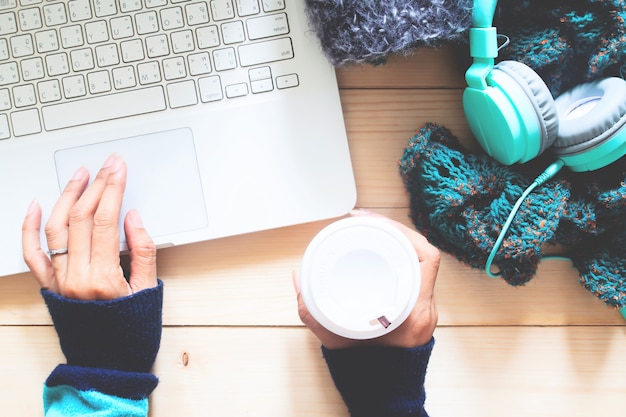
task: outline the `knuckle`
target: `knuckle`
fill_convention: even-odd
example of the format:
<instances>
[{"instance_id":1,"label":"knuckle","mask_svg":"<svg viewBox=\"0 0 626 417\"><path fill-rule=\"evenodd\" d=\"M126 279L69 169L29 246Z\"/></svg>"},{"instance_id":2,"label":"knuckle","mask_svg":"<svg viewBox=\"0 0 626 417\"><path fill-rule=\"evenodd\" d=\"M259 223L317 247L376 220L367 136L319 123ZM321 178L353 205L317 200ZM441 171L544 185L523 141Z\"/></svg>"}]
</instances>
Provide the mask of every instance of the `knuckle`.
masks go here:
<instances>
[{"instance_id":1,"label":"knuckle","mask_svg":"<svg viewBox=\"0 0 626 417\"><path fill-rule=\"evenodd\" d=\"M441 253L439 249L431 245L430 248L428 255L432 262L434 267L438 269L440 265L441 261Z\"/></svg>"},{"instance_id":2,"label":"knuckle","mask_svg":"<svg viewBox=\"0 0 626 417\"><path fill-rule=\"evenodd\" d=\"M94 215L93 220L93 228L108 229L112 227L117 224L115 215L112 211L103 209L99 209Z\"/></svg>"},{"instance_id":3,"label":"knuckle","mask_svg":"<svg viewBox=\"0 0 626 417\"><path fill-rule=\"evenodd\" d=\"M148 264L152 264L156 263L157 250L154 244L150 240L150 242L139 246L133 247L131 250L132 253L140 259L142 259L144 263Z\"/></svg>"},{"instance_id":4,"label":"knuckle","mask_svg":"<svg viewBox=\"0 0 626 417\"><path fill-rule=\"evenodd\" d=\"M420 248L419 247L419 251L418 255L428 262L436 272L438 270L441 262L441 254L440 250L436 247L430 244L424 246Z\"/></svg>"},{"instance_id":5,"label":"knuckle","mask_svg":"<svg viewBox=\"0 0 626 417\"><path fill-rule=\"evenodd\" d=\"M77 203L70 209L69 216L69 225L73 225L82 223L89 218L90 214L81 204Z\"/></svg>"},{"instance_id":6,"label":"knuckle","mask_svg":"<svg viewBox=\"0 0 626 417\"><path fill-rule=\"evenodd\" d=\"M110 298L111 290L108 285L101 281L103 280L99 280L91 286L90 291L90 298L96 300L105 300Z\"/></svg>"},{"instance_id":7,"label":"knuckle","mask_svg":"<svg viewBox=\"0 0 626 417\"><path fill-rule=\"evenodd\" d=\"M423 250L429 258L433 258L433 259L441 257L440 256L440 252L438 248L428 241L426 241L427 243L421 247L421 250Z\"/></svg>"},{"instance_id":8,"label":"knuckle","mask_svg":"<svg viewBox=\"0 0 626 417\"><path fill-rule=\"evenodd\" d=\"M150 244L138 247L137 249L139 250L141 255L147 258L156 258L157 252L157 250L154 244L150 243Z\"/></svg>"},{"instance_id":9,"label":"knuckle","mask_svg":"<svg viewBox=\"0 0 626 417\"><path fill-rule=\"evenodd\" d=\"M62 293L61 295L67 298L72 299L79 299L79 300L84 298L84 293L82 289L74 283L72 282L68 282L66 281L62 289Z\"/></svg>"},{"instance_id":10,"label":"knuckle","mask_svg":"<svg viewBox=\"0 0 626 417\"><path fill-rule=\"evenodd\" d=\"M111 284L114 280L102 279L87 280L75 277L72 279L65 280L65 281L62 287L62 295L67 298L79 300L107 300L115 297L114 288ZM108 275L102 275L101 272L92 271L92 275L97 277L112 276L112 273Z\"/></svg>"},{"instance_id":11,"label":"knuckle","mask_svg":"<svg viewBox=\"0 0 626 417\"><path fill-rule=\"evenodd\" d=\"M55 223L49 222L47 222L44 228L44 232L46 236L49 240L54 240L60 237L61 236L63 232L63 228L59 225Z\"/></svg>"}]
</instances>

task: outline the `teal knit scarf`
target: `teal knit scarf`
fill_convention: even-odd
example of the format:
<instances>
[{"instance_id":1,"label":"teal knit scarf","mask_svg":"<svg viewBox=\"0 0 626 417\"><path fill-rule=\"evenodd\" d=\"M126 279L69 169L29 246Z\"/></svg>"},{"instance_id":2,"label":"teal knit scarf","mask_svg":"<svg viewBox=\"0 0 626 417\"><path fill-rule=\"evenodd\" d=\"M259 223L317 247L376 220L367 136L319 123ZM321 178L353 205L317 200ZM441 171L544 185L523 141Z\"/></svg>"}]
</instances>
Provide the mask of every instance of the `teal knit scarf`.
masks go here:
<instances>
[{"instance_id":1,"label":"teal knit scarf","mask_svg":"<svg viewBox=\"0 0 626 417\"><path fill-rule=\"evenodd\" d=\"M558 244L563 245L580 274L580 282L593 294L607 304L619 308L626 307L626 158L595 172L575 173L563 170L553 179L539 187L525 200L516 216L494 261L506 281L512 285L522 285L534 277L545 246ZM446 128L433 124L426 124L407 144L399 165L401 176L410 195L411 216L414 224L433 244L471 266L482 269L513 204L544 166L549 165L544 157L526 165L513 168L501 165L485 155L468 153L460 145L456 137Z\"/></svg>"}]
</instances>

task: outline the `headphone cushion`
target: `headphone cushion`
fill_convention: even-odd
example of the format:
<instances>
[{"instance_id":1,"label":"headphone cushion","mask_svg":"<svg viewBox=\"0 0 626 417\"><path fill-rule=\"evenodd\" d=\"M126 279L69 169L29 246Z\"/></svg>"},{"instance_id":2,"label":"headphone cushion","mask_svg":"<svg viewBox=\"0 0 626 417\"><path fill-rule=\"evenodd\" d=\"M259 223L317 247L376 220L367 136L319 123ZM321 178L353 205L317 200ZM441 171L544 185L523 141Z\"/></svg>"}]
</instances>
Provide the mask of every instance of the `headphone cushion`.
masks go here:
<instances>
[{"instance_id":1,"label":"headphone cushion","mask_svg":"<svg viewBox=\"0 0 626 417\"><path fill-rule=\"evenodd\" d=\"M516 82L525 92L535 110L541 129L541 140L539 154L546 150L557 139L559 127L559 120L554 100L550 91L544 82L535 71L526 65L516 61L502 61L494 66L494 71L502 71Z\"/></svg>"},{"instance_id":2,"label":"headphone cushion","mask_svg":"<svg viewBox=\"0 0 626 417\"><path fill-rule=\"evenodd\" d=\"M616 76L595 81L577 86L558 97L555 102L560 122L558 137L554 144L554 152L558 155L565 155L578 154L596 146L612 136L618 130L626 124L626 81Z\"/></svg>"}]
</instances>

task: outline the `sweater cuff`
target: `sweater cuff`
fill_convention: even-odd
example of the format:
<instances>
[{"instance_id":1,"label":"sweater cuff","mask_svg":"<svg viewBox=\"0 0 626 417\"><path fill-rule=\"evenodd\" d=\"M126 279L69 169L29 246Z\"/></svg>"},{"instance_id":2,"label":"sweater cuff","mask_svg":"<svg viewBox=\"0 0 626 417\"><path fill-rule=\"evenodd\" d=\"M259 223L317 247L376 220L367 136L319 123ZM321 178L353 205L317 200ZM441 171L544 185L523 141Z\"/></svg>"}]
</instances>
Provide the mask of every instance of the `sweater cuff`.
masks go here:
<instances>
[{"instance_id":1,"label":"sweater cuff","mask_svg":"<svg viewBox=\"0 0 626 417\"><path fill-rule=\"evenodd\" d=\"M41 292L51 316L60 341L61 348L67 360L68 365L116 370L131 372L147 372L151 369L159 349L162 327L163 284L159 279L157 287L146 289L132 295L112 300L98 301L86 301L69 299L44 289Z\"/></svg>"},{"instance_id":2,"label":"sweater cuff","mask_svg":"<svg viewBox=\"0 0 626 417\"><path fill-rule=\"evenodd\" d=\"M322 346L323 354L334 382L349 410L352 417L379 416L393 417L398 416L413 416L428 417L424 408L425 396L424 383L427 366L434 344L434 339L425 345L411 349L387 347L365 347L331 350Z\"/></svg>"},{"instance_id":3,"label":"sweater cuff","mask_svg":"<svg viewBox=\"0 0 626 417\"><path fill-rule=\"evenodd\" d=\"M154 375L149 373L129 372L115 370L94 368L88 368L66 365L59 365L49 376L45 384L47 388L51 388L65 386L69 386L79 391L96 391L110 396L114 396L131 400L142 400L148 397L158 384L158 379Z\"/></svg>"}]
</instances>

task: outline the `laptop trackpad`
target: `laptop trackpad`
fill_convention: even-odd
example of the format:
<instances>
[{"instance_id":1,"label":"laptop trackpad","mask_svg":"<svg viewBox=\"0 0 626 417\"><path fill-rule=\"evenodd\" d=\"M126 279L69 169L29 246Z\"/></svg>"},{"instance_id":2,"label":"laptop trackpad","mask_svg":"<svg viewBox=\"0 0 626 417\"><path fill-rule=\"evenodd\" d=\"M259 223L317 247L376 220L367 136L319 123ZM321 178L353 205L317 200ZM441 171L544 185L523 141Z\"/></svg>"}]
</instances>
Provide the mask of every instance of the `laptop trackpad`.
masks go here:
<instances>
[{"instance_id":1,"label":"laptop trackpad","mask_svg":"<svg viewBox=\"0 0 626 417\"><path fill-rule=\"evenodd\" d=\"M107 157L113 153L120 155L126 161L128 174L120 222L120 228L123 243L125 239L123 232L123 217L127 211L133 208L137 209L149 234L154 238L207 227L207 219L204 200L193 137L190 129L176 129L168 131L160 132L60 150L55 153L55 161L61 191L75 172L81 166L87 167L93 179Z\"/></svg>"}]
</instances>

